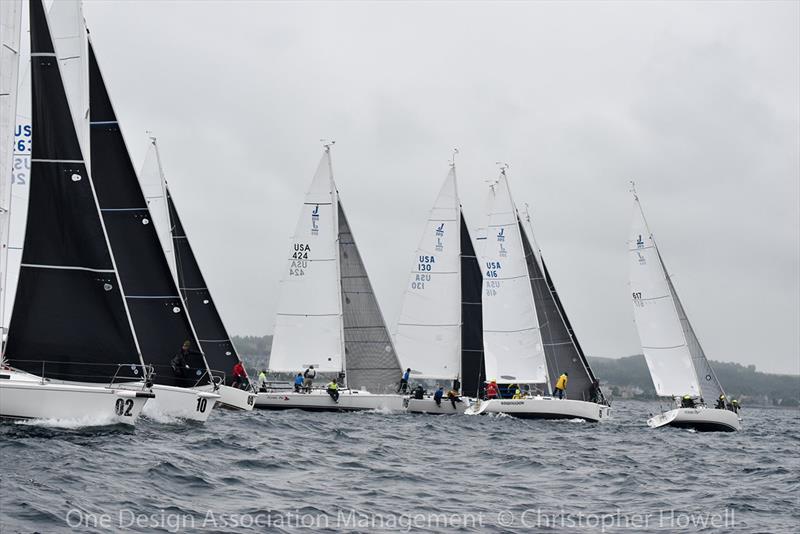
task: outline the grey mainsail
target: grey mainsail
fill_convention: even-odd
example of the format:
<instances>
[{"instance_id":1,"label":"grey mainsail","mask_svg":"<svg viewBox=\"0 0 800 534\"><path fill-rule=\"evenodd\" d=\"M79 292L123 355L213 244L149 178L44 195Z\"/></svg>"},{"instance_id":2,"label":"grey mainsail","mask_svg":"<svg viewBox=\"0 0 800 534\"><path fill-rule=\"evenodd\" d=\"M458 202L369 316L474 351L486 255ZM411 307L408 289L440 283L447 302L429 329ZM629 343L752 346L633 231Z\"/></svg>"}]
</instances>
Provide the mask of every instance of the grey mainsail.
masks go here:
<instances>
[{"instance_id":1,"label":"grey mainsail","mask_svg":"<svg viewBox=\"0 0 800 534\"><path fill-rule=\"evenodd\" d=\"M389 392L398 383L401 376L401 370L391 337L385 323L362 260L341 204L338 201L338 229L340 260L340 272L347 385L353 389L365 389L374 393Z\"/></svg>"}]
</instances>

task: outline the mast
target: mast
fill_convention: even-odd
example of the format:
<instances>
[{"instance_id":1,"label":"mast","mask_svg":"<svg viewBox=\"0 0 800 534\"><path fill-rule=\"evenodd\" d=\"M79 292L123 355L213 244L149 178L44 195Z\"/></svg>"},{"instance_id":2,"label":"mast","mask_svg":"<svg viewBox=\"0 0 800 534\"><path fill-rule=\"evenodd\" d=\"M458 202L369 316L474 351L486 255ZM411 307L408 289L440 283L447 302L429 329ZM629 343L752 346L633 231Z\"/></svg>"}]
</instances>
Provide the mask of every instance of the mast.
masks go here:
<instances>
[{"instance_id":1,"label":"mast","mask_svg":"<svg viewBox=\"0 0 800 534\"><path fill-rule=\"evenodd\" d=\"M33 373L42 373L42 357L49 361L43 371L50 378L88 382L106 382L113 376L122 379L143 379L145 374L136 364L119 368L112 364L130 364L134 358L144 365L124 297L115 259L110 247L106 228L100 211L94 182L85 165L51 37L43 1L30 1L33 130L37 132L31 159L31 174L36 176L30 187L28 218L18 285L5 354L10 364Z\"/></svg>"},{"instance_id":2,"label":"mast","mask_svg":"<svg viewBox=\"0 0 800 534\"><path fill-rule=\"evenodd\" d=\"M89 44L91 153L93 175L102 216L109 231L109 241L119 267L119 274L125 290L125 297L135 329L134 334L141 348L144 360L156 368L155 382L160 384L189 387L211 380L211 372L193 329L187 310L165 256L134 168L90 40ZM195 377L176 376L170 362L187 339L200 355L203 365L196 368Z\"/></svg>"},{"instance_id":3,"label":"mast","mask_svg":"<svg viewBox=\"0 0 800 534\"><path fill-rule=\"evenodd\" d=\"M330 152L331 147L335 144L335 140L327 140L323 139L322 141L327 160L329 177L330 179L331 199L333 210L336 246L334 246L337 283L336 286L337 291L338 321L341 356L341 366L340 377L343 377L342 387L347 388L349 383L349 379L347 371L347 350L345 342L343 306L343 294L341 272L339 210L339 196L338 189L335 183Z\"/></svg>"},{"instance_id":4,"label":"mast","mask_svg":"<svg viewBox=\"0 0 800 534\"><path fill-rule=\"evenodd\" d=\"M2 353L6 335L5 328L5 307L7 287L8 250L10 234L11 179L13 166L14 148L14 135L16 123L17 93L20 57L19 56L21 28L22 0L0 1L0 360L2 360Z\"/></svg>"}]
</instances>

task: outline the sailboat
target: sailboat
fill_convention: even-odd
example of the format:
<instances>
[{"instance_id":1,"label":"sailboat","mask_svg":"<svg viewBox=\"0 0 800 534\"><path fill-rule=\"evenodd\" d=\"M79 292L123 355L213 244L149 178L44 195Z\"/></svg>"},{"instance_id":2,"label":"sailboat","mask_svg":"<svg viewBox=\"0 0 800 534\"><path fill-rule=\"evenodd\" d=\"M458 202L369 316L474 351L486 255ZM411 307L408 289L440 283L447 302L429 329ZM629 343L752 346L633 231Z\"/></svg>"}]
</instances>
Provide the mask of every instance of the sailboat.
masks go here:
<instances>
[{"instance_id":1,"label":"sailboat","mask_svg":"<svg viewBox=\"0 0 800 534\"><path fill-rule=\"evenodd\" d=\"M126 310L114 259L96 199L93 181L87 169L73 121L42 0L30 1L32 124L37 136L32 146L30 203L20 274L0 374L0 415L13 418L82 419L93 425L108 422L134 424L145 406L155 396L150 389L149 369L141 358ZM19 2L0 2L3 42L1 123L4 145L15 118L12 105L16 74L8 75L18 68L5 53L18 50L19 16ZM11 167L3 149L1 167L7 178ZM3 241L2 253L7 255L7 241ZM13 36L5 36L10 27Z\"/></svg>"},{"instance_id":2,"label":"sailboat","mask_svg":"<svg viewBox=\"0 0 800 534\"><path fill-rule=\"evenodd\" d=\"M647 424L652 428L667 426L690 428L700 431L737 431L741 429L741 419L727 401L727 397L702 348L684 309L644 215L638 194L633 183L634 211L629 244L630 270L630 286L635 319L645 359L658 396L674 399L677 407L649 418ZM705 398L721 402L720 408L711 408L705 404Z\"/></svg>"},{"instance_id":3,"label":"sailboat","mask_svg":"<svg viewBox=\"0 0 800 534\"><path fill-rule=\"evenodd\" d=\"M155 136L150 138L150 146L140 176L140 181L166 256L169 262L170 268L177 279L179 288L205 357L215 376L215 383L200 388L221 395L219 403L226 407L243 410L253 410L256 395L251 386L246 390L232 386L233 378L229 373L236 363L241 361L212 297L181 220L165 178Z\"/></svg>"},{"instance_id":4,"label":"sailboat","mask_svg":"<svg viewBox=\"0 0 800 534\"><path fill-rule=\"evenodd\" d=\"M410 377L422 380L448 381L447 387L467 398L455 403L445 397L438 405L429 394L423 398L408 398L407 410L411 412L438 414L463 413L469 404L469 398L476 398L484 379L481 298L483 280L480 267L464 217L458 194L454 159L429 216L426 227L416 252L403 303L395 340L398 352L405 366L411 369Z\"/></svg>"},{"instance_id":5,"label":"sailboat","mask_svg":"<svg viewBox=\"0 0 800 534\"><path fill-rule=\"evenodd\" d=\"M333 177L329 144L325 144L324 152L306 197L292 240L281 285L269 369L272 373L288 373L294 376L313 365L317 374L317 384L325 385L324 377L337 379L340 386L338 403L323 389L312 389L308 394L276 390L257 394L256 408L279 409L294 408L325 411L378 409L389 410L403 410L403 396L391 393L402 375L398 359L344 211Z\"/></svg>"},{"instance_id":6,"label":"sailboat","mask_svg":"<svg viewBox=\"0 0 800 534\"><path fill-rule=\"evenodd\" d=\"M497 382L501 390L501 398L478 401L466 410L467 415L502 413L521 418L550 419L581 419L594 422L610 417L610 407L603 397L600 387L576 338L540 253L536 254L531 244L532 230L528 236L521 216L511 196L504 164L498 181L491 188L483 264L484 285L483 298L484 356L487 377ZM565 398L557 398L552 395L556 380L563 372L570 376ZM513 392L520 391L516 398L502 398L502 387Z\"/></svg>"}]
</instances>

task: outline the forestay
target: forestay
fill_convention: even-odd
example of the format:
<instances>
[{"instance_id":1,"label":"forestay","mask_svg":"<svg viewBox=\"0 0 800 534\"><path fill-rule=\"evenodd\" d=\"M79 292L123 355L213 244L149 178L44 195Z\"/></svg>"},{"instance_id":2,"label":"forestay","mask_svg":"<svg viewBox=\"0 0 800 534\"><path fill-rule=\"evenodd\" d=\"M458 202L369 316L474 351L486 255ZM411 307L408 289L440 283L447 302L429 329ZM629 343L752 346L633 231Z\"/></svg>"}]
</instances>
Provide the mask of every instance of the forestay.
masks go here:
<instances>
[{"instance_id":1,"label":"forestay","mask_svg":"<svg viewBox=\"0 0 800 534\"><path fill-rule=\"evenodd\" d=\"M547 383L547 372L544 353L520 228L518 215L509 190L505 172L502 172L498 181L492 188L483 263L484 284L483 303L484 355L487 378L504 383Z\"/></svg>"},{"instance_id":2,"label":"forestay","mask_svg":"<svg viewBox=\"0 0 800 534\"><path fill-rule=\"evenodd\" d=\"M410 367L413 377L427 379L455 379L461 376L461 260L460 255L461 211L457 191L455 169L452 165L431 211L414 259L402 306L396 338L396 347L404 365Z\"/></svg>"},{"instance_id":3,"label":"forestay","mask_svg":"<svg viewBox=\"0 0 800 534\"><path fill-rule=\"evenodd\" d=\"M336 194L331 168L329 151L325 150L306 196L289 249L279 292L278 308L269 367L276 372L298 372L310 365L322 372L339 372L343 370L343 348L342 315L340 289Z\"/></svg>"},{"instance_id":4,"label":"forestay","mask_svg":"<svg viewBox=\"0 0 800 534\"><path fill-rule=\"evenodd\" d=\"M668 283L668 276L663 266L654 240L645 220L638 198L636 197L629 246L630 272L630 287L636 323L643 351L657 394L668 397L688 395L697 396L701 394L688 346Z\"/></svg>"}]
</instances>

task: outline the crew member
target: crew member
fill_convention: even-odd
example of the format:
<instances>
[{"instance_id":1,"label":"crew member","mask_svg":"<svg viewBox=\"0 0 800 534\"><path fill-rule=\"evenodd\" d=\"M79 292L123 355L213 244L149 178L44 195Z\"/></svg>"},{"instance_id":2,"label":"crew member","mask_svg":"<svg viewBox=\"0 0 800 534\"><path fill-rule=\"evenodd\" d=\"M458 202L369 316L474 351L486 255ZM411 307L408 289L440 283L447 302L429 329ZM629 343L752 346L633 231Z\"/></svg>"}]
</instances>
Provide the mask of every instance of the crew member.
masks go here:
<instances>
[{"instance_id":1,"label":"crew member","mask_svg":"<svg viewBox=\"0 0 800 534\"><path fill-rule=\"evenodd\" d=\"M568 379L568 373L565 372L560 375L556 383L554 392L553 397L557 396L560 400L564 398L565 391L567 387Z\"/></svg>"},{"instance_id":2,"label":"crew member","mask_svg":"<svg viewBox=\"0 0 800 534\"><path fill-rule=\"evenodd\" d=\"M493 378L486 388L486 399L494 399L498 397L498 387L496 382Z\"/></svg>"},{"instance_id":3,"label":"crew member","mask_svg":"<svg viewBox=\"0 0 800 534\"><path fill-rule=\"evenodd\" d=\"M266 385L267 377L266 370L261 370L259 373L258 377L259 383L259 391L264 392L266 392Z\"/></svg>"},{"instance_id":4,"label":"crew member","mask_svg":"<svg viewBox=\"0 0 800 534\"><path fill-rule=\"evenodd\" d=\"M338 385L335 379L328 384L326 388L326 392L330 395L334 402L338 403L339 396Z\"/></svg>"},{"instance_id":5,"label":"crew member","mask_svg":"<svg viewBox=\"0 0 800 534\"><path fill-rule=\"evenodd\" d=\"M406 393L408 388L408 383L411 369L408 367L401 377L400 383L397 390L397 394L401 392Z\"/></svg>"},{"instance_id":6,"label":"crew member","mask_svg":"<svg viewBox=\"0 0 800 534\"><path fill-rule=\"evenodd\" d=\"M306 393L310 393L313 385L313 381L316 375L316 371L313 365L310 365L308 369L307 368L303 374L304 380L304 388Z\"/></svg>"},{"instance_id":7,"label":"crew member","mask_svg":"<svg viewBox=\"0 0 800 534\"><path fill-rule=\"evenodd\" d=\"M444 391L442 386L441 385L437 385L437 389L435 393L434 394L433 398L435 402L438 407L441 407L441 402L444 395Z\"/></svg>"},{"instance_id":8,"label":"crew member","mask_svg":"<svg viewBox=\"0 0 800 534\"><path fill-rule=\"evenodd\" d=\"M233 378L232 380L231 387L239 388L243 388L246 386L247 378L246 372L243 366L241 361L237 361L233 368L232 373Z\"/></svg>"},{"instance_id":9,"label":"crew member","mask_svg":"<svg viewBox=\"0 0 800 534\"><path fill-rule=\"evenodd\" d=\"M180 378L185 378L190 367L189 365L191 352L190 350L191 346L191 342L189 340L185 340L177 354L172 359L170 363L173 371L176 376Z\"/></svg>"},{"instance_id":10,"label":"crew member","mask_svg":"<svg viewBox=\"0 0 800 534\"><path fill-rule=\"evenodd\" d=\"M460 397L456 389L452 389L448 391L447 395L448 401L449 399L454 410L456 409L456 403L460 403L463 402Z\"/></svg>"},{"instance_id":11,"label":"crew member","mask_svg":"<svg viewBox=\"0 0 800 534\"><path fill-rule=\"evenodd\" d=\"M716 409L724 409L726 408L725 395L721 394L718 399L715 406Z\"/></svg>"},{"instance_id":12,"label":"crew member","mask_svg":"<svg viewBox=\"0 0 800 534\"><path fill-rule=\"evenodd\" d=\"M298 373L294 380L294 391L297 393L301 393L302 387L303 389L304 379L302 373Z\"/></svg>"}]
</instances>

